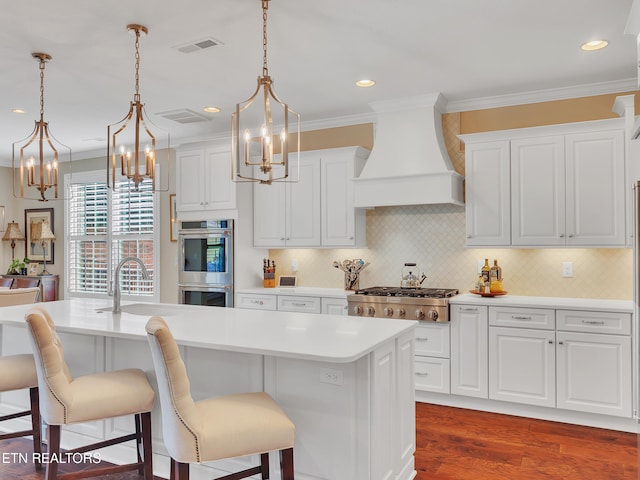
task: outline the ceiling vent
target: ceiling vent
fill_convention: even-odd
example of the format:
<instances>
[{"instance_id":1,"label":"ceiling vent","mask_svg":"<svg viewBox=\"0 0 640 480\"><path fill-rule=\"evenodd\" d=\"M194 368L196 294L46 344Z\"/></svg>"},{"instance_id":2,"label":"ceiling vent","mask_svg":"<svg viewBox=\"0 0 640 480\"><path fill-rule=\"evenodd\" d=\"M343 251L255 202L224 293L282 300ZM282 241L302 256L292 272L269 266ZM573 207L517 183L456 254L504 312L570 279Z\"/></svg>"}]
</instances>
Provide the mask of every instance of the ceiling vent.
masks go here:
<instances>
[{"instance_id":1,"label":"ceiling vent","mask_svg":"<svg viewBox=\"0 0 640 480\"><path fill-rule=\"evenodd\" d=\"M181 45L174 47L179 51L183 53L191 53L199 51L210 48L215 46L222 45L222 42L211 37L206 38L189 42L189 43Z\"/></svg>"},{"instance_id":2,"label":"ceiling vent","mask_svg":"<svg viewBox=\"0 0 640 480\"><path fill-rule=\"evenodd\" d=\"M185 124L195 123L207 121L210 119L193 111L188 109L181 109L177 110L156 113L157 116L180 123Z\"/></svg>"}]
</instances>

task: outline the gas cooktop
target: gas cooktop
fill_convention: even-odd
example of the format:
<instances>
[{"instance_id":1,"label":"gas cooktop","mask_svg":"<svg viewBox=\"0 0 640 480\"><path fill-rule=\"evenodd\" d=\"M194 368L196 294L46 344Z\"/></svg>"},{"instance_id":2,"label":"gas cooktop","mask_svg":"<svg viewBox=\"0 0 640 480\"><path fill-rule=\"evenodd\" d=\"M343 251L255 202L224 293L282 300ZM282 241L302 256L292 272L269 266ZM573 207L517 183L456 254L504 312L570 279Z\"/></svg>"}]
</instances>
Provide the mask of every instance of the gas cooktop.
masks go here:
<instances>
[{"instance_id":1,"label":"gas cooktop","mask_svg":"<svg viewBox=\"0 0 640 480\"><path fill-rule=\"evenodd\" d=\"M425 298L448 298L458 294L460 292L456 289L423 288L411 288L389 287L372 287L355 291L354 293L358 295L375 296L400 297Z\"/></svg>"}]
</instances>

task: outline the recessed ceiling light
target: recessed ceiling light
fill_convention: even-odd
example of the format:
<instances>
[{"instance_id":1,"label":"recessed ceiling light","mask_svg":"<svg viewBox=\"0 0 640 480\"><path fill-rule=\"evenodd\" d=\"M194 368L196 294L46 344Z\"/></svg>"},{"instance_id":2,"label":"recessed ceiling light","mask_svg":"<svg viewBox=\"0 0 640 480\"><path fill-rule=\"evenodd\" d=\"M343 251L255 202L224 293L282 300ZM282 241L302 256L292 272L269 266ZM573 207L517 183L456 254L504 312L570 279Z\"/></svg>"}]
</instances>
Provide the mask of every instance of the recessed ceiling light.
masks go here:
<instances>
[{"instance_id":1,"label":"recessed ceiling light","mask_svg":"<svg viewBox=\"0 0 640 480\"><path fill-rule=\"evenodd\" d=\"M24 114L25 112L24 110L16 108L12 109L12 112L18 114Z\"/></svg>"},{"instance_id":2,"label":"recessed ceiling light","mask_svg":"<svg viewBox=\"0 0 640 480\"><path fill-rule=\"evenodd\" d=\"M221 111L219 107L211 106L207 106L203 108L204 111L210 113L218 113Z\"/></svg>"},{"instance_id":3,"label":"recessed ceiling light","mask_svg":"<svg viewBox=\"0 0 640 480\"><path fill-rule=\"evenodd\" d=\"M584 43L581 47L581 49L587 51L591 51L598 50L604 48L608 45L608 41L604 40L595 40Z\"/></svg>"},{"instance_id":4,"label":"recessed ceiling light","mask_svg":"<svg viewBox=\"0 0 640 480\"><path fill-rule=\"evenodd\" d=\"M375 85L376 82L374 80L366 79L362 79L354 83L359 87L370 87L374 85Z\"/></svg>"}]
</instances>

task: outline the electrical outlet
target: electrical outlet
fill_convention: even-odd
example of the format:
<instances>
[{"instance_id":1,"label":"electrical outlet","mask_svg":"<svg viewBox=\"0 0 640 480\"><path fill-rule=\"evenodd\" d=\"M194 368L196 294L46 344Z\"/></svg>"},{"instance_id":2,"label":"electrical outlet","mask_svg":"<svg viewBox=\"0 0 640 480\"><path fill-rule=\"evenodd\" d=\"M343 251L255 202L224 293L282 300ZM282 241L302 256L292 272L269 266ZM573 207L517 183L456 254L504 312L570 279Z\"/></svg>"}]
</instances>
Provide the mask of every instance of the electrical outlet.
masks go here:
<instances>
[{"instance_id":1,"label":"electrical outlet","mask_svg":"<svg viewBox=\"0 0 640 480\"><path fill-rule=\"evenodd\" d=\"M343 386L343 371L335 369L327 368L320 368L320 382L339 386Z\"/></svg>"},{"instance_id":2,"label":"electrical outlet","mask_svg":"<svg viewBox=\"0 0 640 480\"><path fill-rule=\"evenodd\" d=\"M573 277L573 262L562 262L562 276L566 278Z\"/></svg>"},{"instance_id":3,"label":"electrical outlet","mask_svg":"<svg viewBox=\"0 0 640 480\"><path fill-rule=\"evenodd\" d=\"M291 262L291 268L292 272L297 272L298 270L298 260L296 259L292 259Z\"/></svg>"}]
</instances>

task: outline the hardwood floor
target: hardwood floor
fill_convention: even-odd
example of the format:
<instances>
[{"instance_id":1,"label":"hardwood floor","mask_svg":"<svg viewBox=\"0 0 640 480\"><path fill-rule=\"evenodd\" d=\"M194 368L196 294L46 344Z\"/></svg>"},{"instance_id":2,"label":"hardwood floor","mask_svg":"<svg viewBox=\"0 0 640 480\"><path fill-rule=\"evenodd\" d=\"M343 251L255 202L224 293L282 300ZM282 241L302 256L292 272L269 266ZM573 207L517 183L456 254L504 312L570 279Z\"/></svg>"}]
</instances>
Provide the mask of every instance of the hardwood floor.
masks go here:
<instances>
[{"instance_id":1,"label":"hardwood floor","mask_svg":"<svg viewBox=\"0 0 640 480\"><path fill-rule=\"evenodd\" d=\"M638 437L633 434L475 411L417 403L416 412L417 442L416 460L417 480L615 480L638 479ZM31 441L26 439L13 439L0 442L0 480L43 480L45 470L35 471L31 464L5 461L3 454L31 453ZM135 472L99 477L105 480L141 480ZM78 466L66 465L62 472L70 471Z\"/></svg>"},{"instance_id":2,"label":"hardwood floor","mask_svg":"<svg viewBox=\"0 0 640 480\"><path fill-rule=\"evenodd\" d=\"M574 480L613 480L638 479L638 436L634 434L468 410L417 403L416 414L417 442L416 460L417 480L534 480L551 479Z\"/></svg>"}]
</instances>

